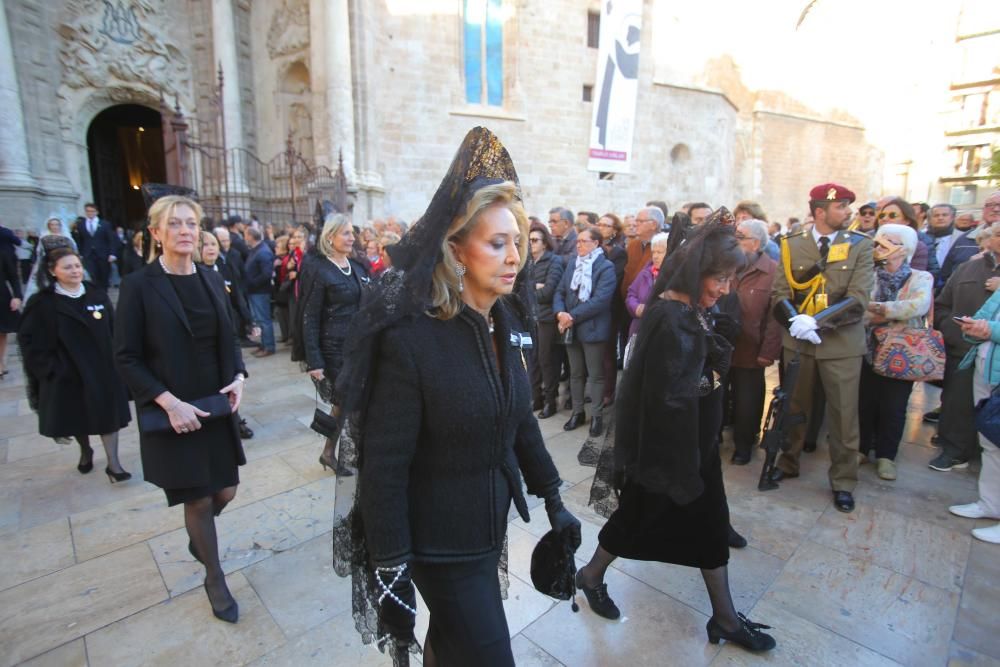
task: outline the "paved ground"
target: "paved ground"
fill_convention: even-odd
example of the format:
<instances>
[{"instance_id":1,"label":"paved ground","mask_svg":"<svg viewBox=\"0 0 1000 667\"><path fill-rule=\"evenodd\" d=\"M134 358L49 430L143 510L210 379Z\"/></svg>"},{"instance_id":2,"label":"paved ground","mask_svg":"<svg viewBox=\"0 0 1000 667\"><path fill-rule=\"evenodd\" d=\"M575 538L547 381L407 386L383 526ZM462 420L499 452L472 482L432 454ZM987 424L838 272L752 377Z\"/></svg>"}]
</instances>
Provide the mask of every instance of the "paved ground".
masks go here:
<instances>
[{"instance_id":1,"label":"paved ground","mask_svg":"<svg viewBox=\"0 0 1000 667\"><path fill-rule=\"evenodd\" d=\"M322 441L306 427L314 407L312 386L282 354L263 360L249 359L251 376L243 411L257 435L245 444L248 456L238 496L220 519L220 542L230 586L241 607L240 624L233 626L212 619L199 568L187 552L180 508L168 509L161 492L138 478L112 486L102 474L104 454L97 455L93 474L78 474L76 445L61 446L36 434L36 419L27 407L18 360L0 388L0 665L38 665L386 665L386 657L360 643L351 623L349 582L336 577L331 568L330 519L336 478L316 463ZM518 665L606 666L783 664L788 665L1000 665L1000 548L973 540L969 532L977 523L948 515L947 505L975 499L975 469L941 474L928 469L930 431L918 418L934 397L915 391L895 484L878 481L871 466L862 468L857 511L844 516L833 509L826 485L826 447L804 458L803 477L765 495L755 490L759 464L724 469L734 523L751 545L731 555L731 583L738 608L773 626L779 649L762 658L733 647L707 644L704 627L711 609L698 572L689 568L619 560L609 574L609 589L624 612L618 623L599 619L585 605L579 614L535 592L527 581L531 548L547 527L543 509L535 505L531 523L510 522L511 589L506 607ZM575 461L584 432L562 433L563 416L541 422L551 451L566 482L566 503L584 522L583 559L591 555L602 520L585 507L592 472ZM134 423L122 436L123 464L141 474ZM426 615L420 614L418 634L426 627Z\"/></svg>"}]
</instances>

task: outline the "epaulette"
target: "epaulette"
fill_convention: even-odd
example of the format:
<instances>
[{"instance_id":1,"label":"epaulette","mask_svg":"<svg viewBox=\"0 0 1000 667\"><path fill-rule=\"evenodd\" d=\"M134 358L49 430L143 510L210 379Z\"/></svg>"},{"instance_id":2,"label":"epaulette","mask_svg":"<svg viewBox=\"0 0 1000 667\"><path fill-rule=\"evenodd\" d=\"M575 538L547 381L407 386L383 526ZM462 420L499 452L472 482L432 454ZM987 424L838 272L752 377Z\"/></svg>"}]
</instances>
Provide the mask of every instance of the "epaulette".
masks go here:
<instances>
[{"instance_id":1,"label":"epaulette","mask_svg":"<svg viewBox=\"0 0 1000 667\"><path fill-rule=\"evenodd\" d=\"M866 239L870 240L873 238L866 233L856 230L848 230L849 237L848 242L852 245L858 244L861 240Z\"/></svg>"},{"instance_id":2,"label":"epaulette","mask_svg":"<svg viewBox=\"0 0 1000 667\"><path fill-rule=\"evenodd\" d=\"M792 233L789 233L781 236L781 239L790 239L806 235L810 233L810 230L806 229L808 230L804 230Z\"/></svg>"}]
</instances>

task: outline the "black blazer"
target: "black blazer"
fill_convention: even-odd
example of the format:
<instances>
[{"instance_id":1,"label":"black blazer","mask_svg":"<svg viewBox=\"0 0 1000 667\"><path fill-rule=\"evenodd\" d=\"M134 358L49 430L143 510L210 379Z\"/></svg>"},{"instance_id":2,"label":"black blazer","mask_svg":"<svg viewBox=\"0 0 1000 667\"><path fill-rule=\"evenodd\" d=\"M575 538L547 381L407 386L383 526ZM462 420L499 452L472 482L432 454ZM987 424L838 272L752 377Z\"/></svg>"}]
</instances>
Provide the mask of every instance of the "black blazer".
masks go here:
<instances>
[{"instance_id":1,"label":"black blazer","mask_svg":"<svg viewBox=\"0 0 1000 667\"><path fill-rule=\"evenodd\" d=\"M83 258L87 259L107 262L107 258L111 255L120 256L119 240L112 226L108 221L98 218L98 224L94 234L90 234L87 229L87 224L85 219L78 224L77 235L77 241L80 254Z\"/></svg>"},{"instance_id":2,"label":"black blazer","mask_svg":"<svg viewBox=\"0 0 1000 667\"><path fill-rule=\"evenodd\" d=\"M444 562L471 560L492 554L503 546L511 500L524 520L529 520L521 485L522 472L529 492L542 498L558 492L560 480L531 409L531 388L521 350L509 343L512 331L524 331L510 307L500 300L493 309L500 366L484 319L468 308L447 322L422 314L394 325L381 334L364 429L364 445L359 484L361 509L369 551L376 565L387 566L409 561Z\"/></svg>"},{"instance_id":3,"label":"black blazer","mask_svg":"<svg viewBox=\"0 0 1000 667\"><path fill-rule=\"evenodd\" d=\"M201 370L190 365L185 347L194 344L193 335L183 307L160 264L156 261L123 278L118 301L118 319L114 339L115 359L120 373L135 399L137 412L154 403L155 397L187 381ZM208 483L209 467L200 465L205 453L199 441L172 433L146 434L140 433L140 443L145 479L163 488L179 488L202 486ZM219 352L220 389L231 381L238 372L247 374L234 333L223 278L215 272L198 265L196 269L211 298L218 316L217 348ZM229 420L234 441L239 444L238 425L234 414ZM237 462L246 463L242 448L238 445ZM190 400L200 397L185 396L180 398Z\"/></svg>"}]
</instances>

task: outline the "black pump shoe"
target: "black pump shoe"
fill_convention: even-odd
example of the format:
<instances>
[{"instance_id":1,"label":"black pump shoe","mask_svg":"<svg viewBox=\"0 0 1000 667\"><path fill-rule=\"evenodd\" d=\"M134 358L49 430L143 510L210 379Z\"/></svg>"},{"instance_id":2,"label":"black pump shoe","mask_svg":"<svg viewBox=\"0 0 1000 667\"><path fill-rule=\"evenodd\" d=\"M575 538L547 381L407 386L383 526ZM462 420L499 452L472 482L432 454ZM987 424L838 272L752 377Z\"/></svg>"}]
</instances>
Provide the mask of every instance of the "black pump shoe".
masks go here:
<instances>
[{"instance_id":1,"label":"black pump shoe","mask_svg":"<svg viewBox=\"0 0 1000 667\"><path fill-rule=\"evenodd\" d=\"M735 531L731 524L728 527L728 547L740 549L745 548L748 544L746 539L741 535Z\"/></svg>"},{"instance_id":2,"label":"black pump shoe","mask_svg":"<svg viewBox=\"0 0 1000 667\"><path fill-rule=\"evenodd\" d=\"M578 571L575 578L575 584L577 589L583 592L592 611L602 617L611 620L617 620L620 616L620 611L614 602L607 593L607 585L602 583L593 588L589 588L584 585L581 573Z\"/></svg>"},{"instance_id":3,"label":"black pump shoe","mask_svg":"<svg viewBox=\"0 0 1000 667\"><path fill-rule=\"evenodd\" d=\"M106 467L105 471L109 479L110 483L115 484L113 483L119 482L126 481L132 478L131 474L123 469L120 473L113 472L110 467Z\"/></svg>"},{"instance_id":4,"label":"black pump shoe","mask_svg":"<svg viewBox=\"0 0 1000 667\"><path fill-rule=\"evenodd\" d=\"M582 413L574 413L567 422L563 425L563 430L568 431L574 430L585 423L585 415Z\"/></svg>"},{"instance_id":5,"label":"black pump shoe","mask_svg":"<svg viewBox=\"0 0 1000 667\"><path fill-rule=\"evenodd\" d=\"M752 622L739 612L740 628L734 632L726 631L715 621L714 617L710 618L706 626L709 642L717 645L721 639L739 644L750 651L765 651L773 649L776 645L774 638L766 633L760 632L761 629L771 629L769 626Z\"/></svg>"},{"instance_id":6,"label":"black pump shoe","mask_svg":"<svg viewBox=\"0 0 1000 667\"><path fill-rule=\"evenodd\" d=\"M603 432L602 417L598 416L593 416L589 430L590 436L595 437L600 436Z\"/></svg>"},{"instance_id":7,"label":"black pump shoe","mask_svg":"<svg viewBox=\"0 0 1000 667\"><path fill-rule=\"evenodd\" d=\"M93 449L89 449L85 452L81 453L81 457L77 467L78 471L82 474L86 474L92 471L93 467Z\"/></svg>"},{"instance_id":8,"label":"black pump shoe","mask_svg":"<svg viewBox=\"0 0 1000 667\"><path fill-rule=\"evenodd\" d=\"M217 610L212 604L211 596L208 593L207 582L204 586L206 594L209 598L210 605L214 616L219 619L226 622L235 624L238 620L238 603L230 596L230 604L222 610Z\"/></svg>"}]
</instances>

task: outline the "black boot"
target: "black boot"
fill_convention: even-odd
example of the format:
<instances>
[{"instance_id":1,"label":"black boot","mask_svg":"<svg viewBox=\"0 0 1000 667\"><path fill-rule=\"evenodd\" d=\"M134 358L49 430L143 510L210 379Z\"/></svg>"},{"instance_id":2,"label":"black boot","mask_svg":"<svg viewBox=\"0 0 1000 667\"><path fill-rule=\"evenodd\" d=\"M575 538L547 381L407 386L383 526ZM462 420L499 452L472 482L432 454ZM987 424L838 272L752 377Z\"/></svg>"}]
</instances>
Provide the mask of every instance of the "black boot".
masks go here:
<instances>
[{"instance_id":1,"label":"black boot","mask_svg":"<svg viewBox=\"0 0 1000 667\"><path fill-rule=\"evenodd\" d=\"M585 423L585 415L582 413L575 413L571 415L569 420L564 424L563 428L565 431L569 431L574 430Z\"/></svg>"},{"instance_id":2,"label":"black boot","mask_svg":"<svg viewBox=\"0 0 1000 667\"><path fill-rule=\"evenodd\" d=\"M593 416L592 419L589 431L590 436L595 437L600 436L603 432L602 416Z\"/></svg>"}]
</instances>

